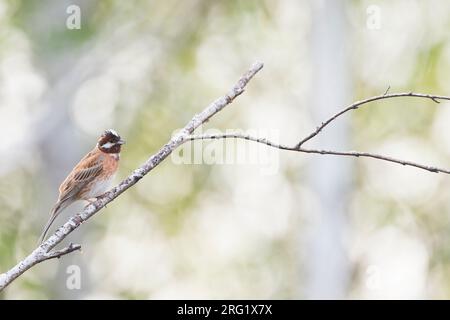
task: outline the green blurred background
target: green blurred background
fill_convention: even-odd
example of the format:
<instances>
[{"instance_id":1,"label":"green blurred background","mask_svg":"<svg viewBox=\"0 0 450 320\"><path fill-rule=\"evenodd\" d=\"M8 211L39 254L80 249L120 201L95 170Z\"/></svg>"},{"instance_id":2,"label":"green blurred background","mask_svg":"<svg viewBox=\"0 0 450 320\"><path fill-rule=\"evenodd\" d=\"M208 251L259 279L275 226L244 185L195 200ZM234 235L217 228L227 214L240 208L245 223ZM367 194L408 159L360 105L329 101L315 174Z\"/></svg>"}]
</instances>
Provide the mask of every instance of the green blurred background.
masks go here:
<instances>
[{"instance_id":1,"label":"green blurred background","mask_svg":"<svg viewBox=\"0 0 450 320\"><path fill-rule=\"evenodd\" d=\"M450 95L450 2L445 0L343 1L250 0L236 1L167 0L163 1L36 1L0 0L0 201L0 272L5 271L32 251L57 197L57 187L78 160L93 147L100 132L114 127L126 140L116 184L141 164L196 113L225 92L256 59L265 62L265 67L249 85L245 93L201 129L239 129L292 144L305 136L332 113L355 100L383 93L389 85L391 92L412 91ZM450 298L450 182L449 177L373 160L289 153L261 147L262 156L253 161L237 161L241 150L253 150L246 141L229 146L217 141L200 144L196 150L218 147L236 161L225 164L217 163L181 164L170 158L65 240L82 244L83 251L32 268L0 294L3 299L54 299L279 298ZM345 117L325 130L310 146L378 152L423 163L450 167L450 104L410 98L401 98L374 103ZM77 5L81 10L81 29L67 29L68 6ZM71 289L66 285L72 265L81 271L81 289ZM82 202L67 209L55 223L55 228L82 207Z\"/></svg>"}]
</instances>

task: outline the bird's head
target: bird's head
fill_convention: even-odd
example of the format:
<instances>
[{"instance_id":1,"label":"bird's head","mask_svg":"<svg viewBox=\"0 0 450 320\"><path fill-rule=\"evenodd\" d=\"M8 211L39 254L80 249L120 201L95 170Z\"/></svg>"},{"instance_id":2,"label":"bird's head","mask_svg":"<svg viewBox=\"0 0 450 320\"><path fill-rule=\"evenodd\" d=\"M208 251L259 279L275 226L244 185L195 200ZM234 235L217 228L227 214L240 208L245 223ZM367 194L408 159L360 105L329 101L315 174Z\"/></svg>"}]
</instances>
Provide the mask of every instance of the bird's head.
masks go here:
<instances>
[{"instance_id":1,"label":"bird's head","mask_svg":"<svg viewBox=\"0 0 450 320\"><path fill-rule=\"evenodd\" d=\"M120 153L121 149L121 145L125 144L125 142L118 134L115 130L111 129L109 129L104 132L100 137L97 144L98 148L103 152L108 153Z\"/></svg>"}]
</instances>

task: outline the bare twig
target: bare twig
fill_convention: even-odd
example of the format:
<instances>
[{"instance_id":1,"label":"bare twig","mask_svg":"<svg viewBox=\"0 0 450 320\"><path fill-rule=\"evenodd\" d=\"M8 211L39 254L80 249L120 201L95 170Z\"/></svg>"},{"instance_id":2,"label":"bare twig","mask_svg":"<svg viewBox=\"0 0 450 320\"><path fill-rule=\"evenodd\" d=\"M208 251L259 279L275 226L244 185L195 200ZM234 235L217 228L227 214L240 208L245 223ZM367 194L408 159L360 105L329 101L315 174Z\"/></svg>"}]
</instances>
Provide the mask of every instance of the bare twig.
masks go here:
<instances>
[{"instance_id":1,"label":"bare twig","mask_svg":"<svg viewBox=\"0 0 450 320\"><path fill-rule=\"evenodd\" d=\"M196 140L228 139L233 138L247 140L267 145L268 146L279 149L304 153L308 153L326 155L348 156L357 157L366 157L396 163L401 165L414 167L431 172L450 174L450 170L432 166L425 165L410 161L394 158L389 156L366 152L350 151L335 151L331 150L309 149L296 146L289 146L273 142L267 139L239 133L225 133L227 134L197 135L192 135L187 139L191 141Z\"/></svg>"},{"instance_id":2,"label":"bare twig","mask_svg":"<svg viewBox=\"0 0 450 320\"><path fill-rule=\"evenodd\" d=\"M450 97L445 96L433 95L417 93L410 92L402 93L397 93L387 94L387 91L385 94L376 96L353 103L344 109L335 114L316 128L317 129L303 139L297 144L297 148L301 147L302 145L316 136L328 125L336 119L349 111L358 109L361 106L377 100L387 99L401 97L415 97L419 98L430 99L436 103L440 103L439 100L450 100Z\"/></svg>"},{"instance_id":3,"label":"bare twig","mask_svg":"<svg viewBox=\"0 0 450 320\"><path fill-rule=\"evenodd\" d=\"M45 254L44 256L45 258L43 261L56 258L60 259L59 258L74 251L79 250L81 251L81 245L77 244L74 244L70 243L69 246L60 250L55 250Z\"/></svg>"},{"instance_id":4,"label":"bare twig","mask_svg":"<svg viewBox=\"0 0 450 320\"><path fill-rule=\"evenodd\" d=\"M301 148L297 150L305 153L310 153L326 155L348 156L355 157L363 157L372 158L399 164L405 166L409 166L425 170L430 172L437 173L441 173L450 174L450 170L433 166L426 165L411 161L404 160L384 155L366 152L350 151L344 151L322 150Z\"/></svg>"},{"instance_id":5,"label":"bare twig","mask_svg":"<svg viewBox=\"0 0 450 320\"><path fill-rule=\"evenodd\" d=\"M187 139L188 141L201 140L206 140L229 139L233 138L237 139L241 139L255 142L259 143L264 144L271 147L283 150L294 151L300 151L294 146L289 146L271 141L265 138L257 137L240 133L225 133L223 134L210 134L194 135L190 135Z\"/></svg>"},{"instance_id":6,"label":"bare twig","mask_svg":"<svg viewBox=\"0 0 450 320\"><path fill-rule=\"evenodd\" d=\"M22 261L8 271L0 275L0 292L18 277L35 265L46 260L64 255L78 249L73 246L59 251L49 251L51 250L84 222L125 191L134 185L148 173L157 166L174 151L178 147L185 142L190 134L197 128L228 105L237 97L244 92L245 87L252 78L263 68L263 64L258 62L253 65L238 81L227 94L211 103L200 113L194 116L184 128L174 136L155 154L118 185L100 197L93 203L85 207L83 211L73 216L51 236Z\"/></svg>"}]
</instances>

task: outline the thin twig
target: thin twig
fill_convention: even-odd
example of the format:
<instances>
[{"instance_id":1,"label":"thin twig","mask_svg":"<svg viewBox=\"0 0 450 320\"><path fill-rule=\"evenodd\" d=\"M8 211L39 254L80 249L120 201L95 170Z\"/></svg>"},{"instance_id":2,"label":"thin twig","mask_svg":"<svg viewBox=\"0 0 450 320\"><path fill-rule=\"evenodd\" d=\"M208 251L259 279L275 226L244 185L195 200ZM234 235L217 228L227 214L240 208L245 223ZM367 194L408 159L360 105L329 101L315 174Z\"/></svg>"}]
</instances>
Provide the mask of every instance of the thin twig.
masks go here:
<instances>
[{"instance_id":1,"label":"thin twig","mask_svg":"<svg viewBox=\"0 0 450 320\"><path fill-rule=\"evenodd\" d=\"M100 197L93 203L85 207L83 211L73 216L51 236L23 260L8 271L0 275L0 292L22 274L35 265L51 258L57 257L57 252L49 253L54 247L62 241L85 221L90 218L117 197L135 184L164 160L178 147L185 142L188 136L197 128L228 105L237 97L244 92L245 87L248 83L263 67L263 63L257 62L243 75L227 94L211 103L200 113L194 116L184 128L176 135L171 138L157 153L152 156L140 167L133 172L117 186L112 189ZM75 251L73 250L63 250L63 254Z\"/></svg>"},{"instance_id":2,"label":"thin twig","mask_svg":"<svg viewBox=\"0 0 450 320\"><path fill-rule=\"evenodd\" d=\"M309 149L296 146L289 146L273 142L267 139L239 133L227 133L223 134L201 135L192 135L187 139L191 141L196 140L225 139L232 138L247 140L264 144L271 147L279 149L304 153L308 153L326 155L348 156L357 157L366 157L396 163L405 166L409 166L425 170L430 172L450 174L450 170L432 166L425 165L410 161L394 158L389 156L366 152L350 151L337 151L331 150Z\"/></svg>"},{"instance_id":3,"label":"thin twig","mask_svg":"<svg viewBox=\"0 0 450 320\"><path fill-rule=\"evenodd\" d=\"M240 133L224 133L222 134L210 134L194 135L190 135L187 139L188 141L203 140L229 139L233 138L251 141L259 143L264 144L271 147L283 150L294 151L300 151L294 145L293 147L278 143L271 141L265 138L256 137Z\"/></svg>"},{"instance_id":4,"label":"thin twig","mask_svg":"<svg viewBox=\"0 0 450 320\"><path fill-rule=\"evenodd\" d=\"M59 258L74 251L79 250L81 251L81 245L79 244L74 244L70 243L69 246L60 250L56 250L52 251L49 252L44 255L45 259L43 261L56 258Z\"/></svg>"},{"instance_id":5,"label":"thin twig","mask_svg":"<svg viewBox=\"0 0 450 320\"><path fill-rule=\"evenodd\" d=\"M433 95L417 93L409 92L399 93L385 94L376 96L353 103L347 107L335 114L315 129L317 130L314 131L299 142L296 146L298 148L302 146L302 145L316 136L328 125L342 115L349 111L358 109L361 106L377 100L387 99L401 97L415 97L429 99L436 103L440 103L439 100L450 100L450 97L445 96Z\"/></svg>"}]
</instances>

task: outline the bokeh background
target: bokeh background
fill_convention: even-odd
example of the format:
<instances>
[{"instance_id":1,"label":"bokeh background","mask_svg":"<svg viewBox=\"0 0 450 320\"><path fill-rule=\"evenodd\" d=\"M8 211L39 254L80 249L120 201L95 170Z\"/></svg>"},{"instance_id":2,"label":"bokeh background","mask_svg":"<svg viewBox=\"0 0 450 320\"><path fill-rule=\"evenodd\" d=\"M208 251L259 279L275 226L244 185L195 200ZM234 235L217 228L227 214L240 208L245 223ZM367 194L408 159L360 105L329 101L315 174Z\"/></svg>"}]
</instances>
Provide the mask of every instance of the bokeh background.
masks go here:
<instances>
[{"instance_id":1,"label":"bokeh background","mask_svg":"<svg viewBox=\"0 0 450 320\"><path fill-rule=\"evenodd\" d=\"M343 1L252 0L238 1L167 0L163 1L38 1L0 0L0 271L6 271L32 250L57 196L57 187L78 160L93 147L100 132L113 127L127 140L116 183L140 165L196 113L225 92L256 59L266 64L241 97L210 121L203 129L239 129L293 144L316 127L322 120L352 101L383 93L389 85L391 92L412 91L450 95L450 2L445 0ZM267 155L265 161L217 163L180 164L170 158L65 240L82 244L84 251L38 265L18 279L0 295L1 299L59 299L271 298L357 298L450 299L450 177L373 160L289 153L263 147ZM450 168L450 104L410 98L379 101L340 119L308 145L324 148L365 150ZM68 6L77 5L81 10L81 29L67 29ZM81 271L81 288L72 290L66 285L73 266ZM241 142L223 151L234 160L250 143ZM65 211L55 223L55 228L84 206L80 203ZM221 142L207 142L200 146L200 150Z\"/></svg>"}]
</instances>

